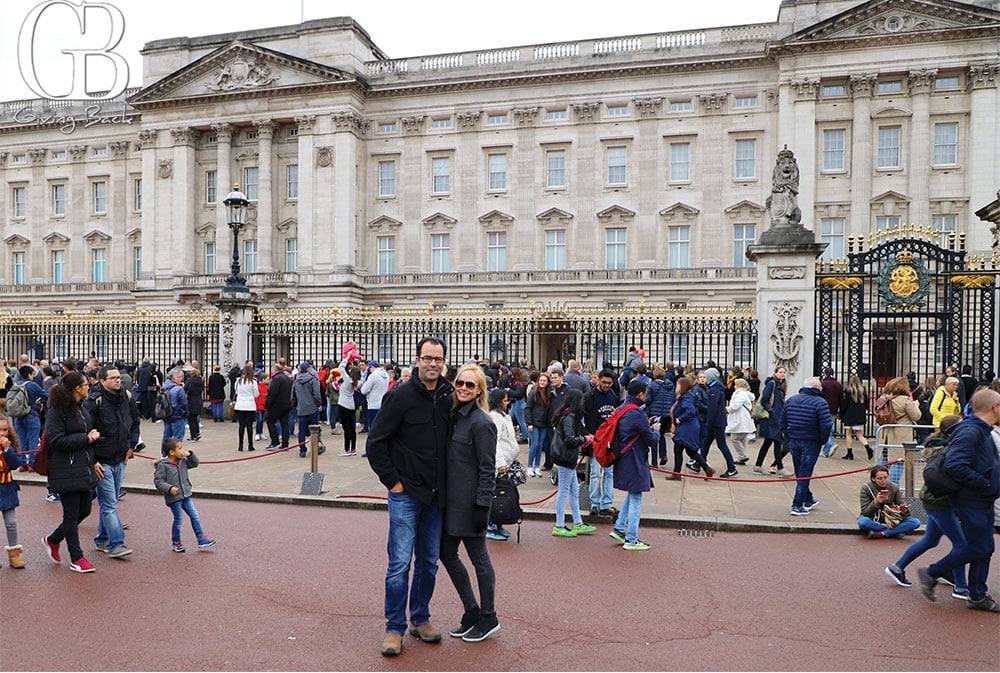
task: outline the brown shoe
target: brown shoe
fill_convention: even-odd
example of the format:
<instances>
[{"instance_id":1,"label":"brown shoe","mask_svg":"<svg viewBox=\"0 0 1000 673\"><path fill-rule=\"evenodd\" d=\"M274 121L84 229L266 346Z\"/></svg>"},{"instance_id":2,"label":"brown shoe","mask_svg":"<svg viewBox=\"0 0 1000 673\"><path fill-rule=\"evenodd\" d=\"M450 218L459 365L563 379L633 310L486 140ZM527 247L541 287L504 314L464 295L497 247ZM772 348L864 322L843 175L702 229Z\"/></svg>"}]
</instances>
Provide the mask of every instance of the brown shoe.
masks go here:
<instances>
[{"instance_id":1,"label":"brown shoe","mask_svg":"<svg viewBox=\"0 0 1000 673\"><path fill-rule=\"evenodd\" d=\"M667 480L682 480L682 477L678 474L668 474L666 477Z\"/></svg>"},{"instance_id":2,"label":"brown shoe","mask_svg":"<svg viewBox=\"0 0 1000 673\"><path fill-rule=\"evenodd\" d=\"M706 478L710 478L714 476L715 472L714 468L710 467L706 467L704 470Z\"/></svg>"},{"instance_id":3,"label":"brown shoe","mask_svg":"<svg viewBox=\"0 0 1000 673\"><path fill-rule=\"evenodd\" d=\"M417 626L411 624L409 631L410 635L416 636L422 641L426 643L436 643L442 641L442 635L430 622Z\"/></svg>"},{"instance_id":4,"label":"brown shoe","mask_svg":"<svg viewBox=\"0 0 1000 673\"><path fill-rule=\"evenodd\" d=\"M399 634L391 632L386 632L380 651L383 656L397 656L401 653L403 636Z\"/></svg>"}]
</instances>

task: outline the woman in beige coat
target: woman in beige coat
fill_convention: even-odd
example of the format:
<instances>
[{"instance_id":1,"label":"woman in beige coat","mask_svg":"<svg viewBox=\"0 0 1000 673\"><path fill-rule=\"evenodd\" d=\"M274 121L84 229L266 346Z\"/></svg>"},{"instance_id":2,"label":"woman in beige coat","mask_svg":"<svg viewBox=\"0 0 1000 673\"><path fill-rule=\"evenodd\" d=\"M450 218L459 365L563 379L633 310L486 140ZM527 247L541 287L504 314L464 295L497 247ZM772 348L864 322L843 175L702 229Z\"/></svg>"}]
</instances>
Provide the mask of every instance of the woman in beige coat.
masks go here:
<instances>
[{"instance_id":1,"label":"woman in beige coat","mask_svg":"<svg viewBox=\"0 0 1000 673\"><path fill-rule=\"evenodd\" d=\"M908 380L905 376L895 378L889 381L883 390L883 394L890 399L897 424L902 425L914 425L920 419L921 413L915 401L911 399ZM892 459L902 457L901 445L905 442L914 441L914 434L913 429L898 427L877 430L878 444L883 447L887 445L896 447L891 455ZM883 448L882 455L883 463L887 460L888 451Z\"/></svg>"}]
</instances>

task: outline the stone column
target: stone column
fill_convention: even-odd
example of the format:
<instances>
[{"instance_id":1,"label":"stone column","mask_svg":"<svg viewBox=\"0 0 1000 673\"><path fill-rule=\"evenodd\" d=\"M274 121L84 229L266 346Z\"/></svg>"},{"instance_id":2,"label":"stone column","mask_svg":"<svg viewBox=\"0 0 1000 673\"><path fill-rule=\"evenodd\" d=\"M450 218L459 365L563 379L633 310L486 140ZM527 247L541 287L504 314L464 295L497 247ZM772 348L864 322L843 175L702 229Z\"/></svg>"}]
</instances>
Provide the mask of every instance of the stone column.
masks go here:
<instances>
[{"instance_id":1,"label":"stone column","mask_svg":"<svg viewBox=\"0 0 1000 673\"><path fill-rule=\"evenodd\" d=\"M259 175L257 219L258 272L267 273L274 271L273 259L274 235L273 219L275 198L272 172L273 162L272 138L276 124L270 120L258 120L253 123L258 131Z\"/></svg>"},{"instance_id":2,"label":"stone column","mask_svg":"<svg viewBox=\"0 0 1000 673\"><path fill-rule=\"evenodd\" d=\"M791 82L791 86L794 91L794 115L795 121L793 138L794 148L803 165L814 167L820 166L817 160L816 102L820 88L820 79L803 78ZM799 206L804 215L803 219L805 226L815 228L815 203L817 170L810 170L803 176L798 197Z\"/></svg>"},{"instance_id":3,"label":"stone column","mask_svg":"<svg viewBox=\"0 0 1000 673\"><path fill-rule=\"evenodd\" d=\"M998 94L998 82L1000 78L1000 64L970 65L967 78L970 95L969 142L964 142L959 137L960 147L969 147L969 169L967 173L970 186L970 202L973 210L990 203L996 198L996 191L1000 183L998 159L1000 155L1000 116L997 112L1000 101ZM965 225L969 234L968 248L972 251L988 252L994 241L987 227L973 226L972 218L965 214L969 219Z\"/></svg>"},{"instance_id":4,"label":"stone column","mask_svg":"<svg viewBox=\"0 0 1000 673\"><path fill-rule=\"evenodd\" d=\"M193 245L195 224L194 216L195 204L190 195L196 193L196 170L195 147L200 134L192 128L175 128L170 130L173 143L172 167L168 169L164 165L164 172L170 172L167 178L171 179L170 240L169 256L171 260L171 274L175 276L194 273Z\"/></svg>"},{"instance_id":5,"label":"stone column","mask_svg":"<svg viewBox=\"0 0 1000 673\"><path fill-rule=\"evenodd\" d=\"M662 176L657 170L658 157L662 155L663 139L658 133L658 117L663 98L634 98L633 104L639 123L638 139L634 146L639 153L635 162L636 168L630 180L639 186L638 194L645 195L637 210L637 215L632 226L628 227L626 242L626 267L657 268L662 264L662 250L657 250L655 245L647 245L643 242L656 242L660 219L656 199L662 192ZM598 258L598 269L603 266Z\"/></svg>"},{"instance_id":6,"label":"stone column","mask_svg":"<svg viewBox=\"0 0 1000 673\"><path fill-rule=\"evenodd\" d=\"M910 130L910 146L909 179L911 203L908 222L922 226L930 225L929 193L930 169L933 162L930 152L932 141L929 113L930 91L937 74L936 70L911 71L908 78L912 110Z\"/></svg>"},{"instance_id":7,"label":"stone column","mask_svg":"<svg viewBox=\"0 0 1000 673\"><path fill-rule=\"evenodd\" d=\"M242 367L244 362L249 359L250 345L250 332L254 303L245 300L220 298L215 304L219 309L219 363L225 372L234 365Z\"/></svg>"},{"instance_id":8,"label":"stone column","mask_svg":"<svg viewBox=\"0 0 1000 673\"><path fill-rule=\"evenodd\" d=\"M698 225L691 227L691 261L700 260L703 266L728 266L725 260L731 254L725 251L732 249L721 242L732 241L732 234L724 235L723 213L728 204L724 203L726 185L731 184L735 173L733 169L721 169L708 166L699 170L704 186L702 192L704 201ZM732 167L733 151L729 145L725 125L725 115L729 94L724 92L701 95L698 97L705 113L701 143L701 156L726 158L719 163L723 166Z\"/></svg>"},{"instance_id":9,"label":"stone column","mask_svg":"<svg viewBox=\"0 0 1000 673\"><path fill-rule=\"evenodd\" d=\"M228 224L227 212L223 202L233 187L234 182L232 178L232 145L233 127L227 123L220 123L211 126L217 138L216 193L215 215L216 223L215 232L216 262L215 273L228 273L229 266L228 261L231 257L232 237ZM196 254L199 260L204 256L204 250L197 250Z\"/></svg>"},{"instance_id":10,"label":"stone column","mask_svg":"<svg viewBox=\"0 0 1000 673\"><path fill-rule=\"evenodd\" d=\"M316 120L316 115L303 115L295 118L298 128L297 142L298 146L299 195L297 202L298 274L312 273L315 268L314 250L320 252L333 246L314 245L314 202L317 185L315 181L315 154L314 131Z\"/></svg>"},{"instance_id":11,"label":"stone column","mask_svg":"<svg viewBox=\"0 0 1000 673\"><path fill-rule=\"evenodd\" d=\"M878 74L868 73L850 75L849 90L853 100L853 109L851 153L851 200L850 223L846 235L867 235L871 230L871 190L873 166L871 104L874 87Z\"/></svg>"},{"instance_id":12,"label":"stone column","mask_svg":"<svg viewBox=\"0 0 1000 673\"><path fill-rule=\"evenodd\" d=\"M156 130L143 129L139 131L138 138L142 154L142 171L143 201L141 235L143 278L137 281L137 287L143 289L152 289L155 285L155 279L158 274L158 244L156 232L164 228L158 225L157 219L159 195L157 175L156 148L158 134Z\"/></svg>"},{"instance_id":13,"label":"stone column","mask_svg":"<svg viewBox=\"0 0 1000 673\"><path fill-rule=\"evenodd\" d=\"M597 246L596 203L595 195L604 193L607 177L607 162L604 148L596 137L594 119L600 115L600 102L592 101L573 105L574 127L576 143L567 149L567 189L565 193L573 197L568 203L575 204L577 209L568 208L576 218L571 226L566 226L566 269L595 269L595 258ZM540 231L539 242L543 264L545 259L545 233ZM628 167L628 179L635 178L635 171Z\"/></svg>"},{"instance_id":14,"label":"stone column","mask_svg":"<svg viewBox=\"0 0 1000 673\"><path fill-rule=\"evenodd\" d=\"M358 138L363 132L365 121L354 109L331 113L335 129L333 154L335 159L333 192L336 196L333 209L334 255L332 271L345 272L353 270L356 265L357 237L358 187L359 179ZM306 240L300 247L315 244L310 240Z\"/></svg>"}]
</instances>

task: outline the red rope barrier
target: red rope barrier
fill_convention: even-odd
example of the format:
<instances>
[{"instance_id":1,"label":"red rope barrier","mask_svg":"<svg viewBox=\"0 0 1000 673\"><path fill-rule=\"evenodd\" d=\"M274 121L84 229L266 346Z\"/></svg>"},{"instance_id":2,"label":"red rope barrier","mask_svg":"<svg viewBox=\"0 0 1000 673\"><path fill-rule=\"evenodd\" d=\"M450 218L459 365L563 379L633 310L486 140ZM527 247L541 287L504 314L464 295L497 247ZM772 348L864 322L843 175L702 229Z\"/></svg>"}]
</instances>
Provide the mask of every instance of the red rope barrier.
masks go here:
<instances>
[{"instance_id":1,"label":"red rope barrier","mask_svg":"<svg viewBox=\"0 0 1000 673\"><path fill-rule=\"evenodd\" d=\"M803 480L819 480L866 472L870 470L872 466L868 466L859 469L822 475L801 478L793 477L786 477L762 479L743 479L716 477L707 477L701 474L689 473L680 473L657 467L650 467L651 471L674 475L678 475L682 477L695 479L717 481L747 483L772 483L793 482ZM896 460L881 464L887 467L904 461L902 460Z\"/></svg>"},{"instance_id":2,"label":"red rope barrier","mask_svg":"<svg viewBox=\"0 0 1000 673\"><path fill-rule=\"evenodd\" d=\"M283 448L265 452L259 455L254 456L240 457L231 459L208 461L210 460L199 460L199 465L221 464L241 462L256 459L267 457L285 452L295 448L299 448L305 445L305 441L298 444ZM134 453L132 457L136 457L154 461L159 459L152 456L144 455L140 453Z\"/></svg>"}]
</instances>

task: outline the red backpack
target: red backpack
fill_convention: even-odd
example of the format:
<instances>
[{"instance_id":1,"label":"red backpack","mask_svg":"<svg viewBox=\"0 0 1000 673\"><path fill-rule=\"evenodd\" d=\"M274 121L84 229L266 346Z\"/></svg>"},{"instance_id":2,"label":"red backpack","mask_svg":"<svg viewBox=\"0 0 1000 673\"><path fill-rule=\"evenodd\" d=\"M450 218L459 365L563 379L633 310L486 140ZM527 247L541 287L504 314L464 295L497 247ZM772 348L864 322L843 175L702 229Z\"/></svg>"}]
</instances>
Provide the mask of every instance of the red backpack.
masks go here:
<instances>
[{"instance_id":1,"label":"red backpack","mask_svg":"<svg viewBox=\"0 0 1000 673\"><path fill-rule=\"evenodd\" d=\"M605 419L594 434L593 449L594 459L603 467L608 467L618 460L639 437L634 438L633 441L623 447L617 431L618 422L623 415L631 410L640 408L635 403L629 403L618 407L609 418Z\"/></svg>"}]
</instances>

